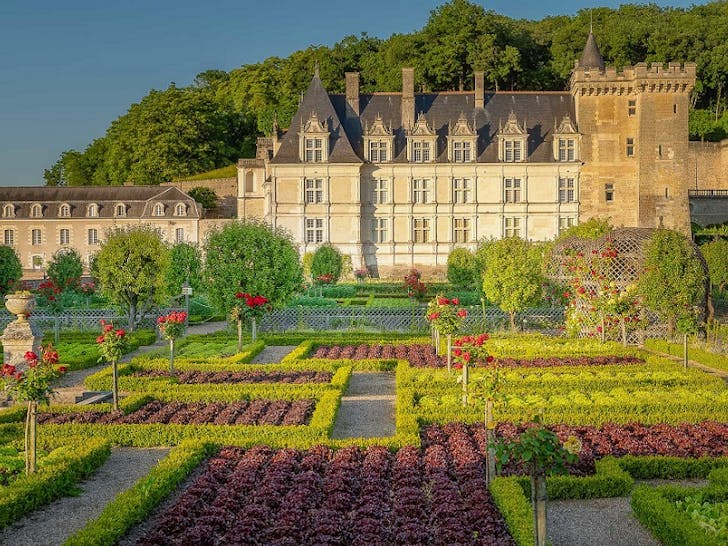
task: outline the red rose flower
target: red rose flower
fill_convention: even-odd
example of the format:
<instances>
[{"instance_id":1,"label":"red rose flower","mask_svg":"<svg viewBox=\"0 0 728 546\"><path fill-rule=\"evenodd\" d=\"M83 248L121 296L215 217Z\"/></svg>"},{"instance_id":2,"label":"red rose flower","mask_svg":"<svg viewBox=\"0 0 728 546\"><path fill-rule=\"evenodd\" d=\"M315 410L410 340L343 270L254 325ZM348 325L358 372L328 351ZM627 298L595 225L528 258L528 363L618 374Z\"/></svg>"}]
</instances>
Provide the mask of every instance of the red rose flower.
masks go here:
<instances>
[{"instance_id":1,"label":"red rose flower","mask_svg":"<svg viewBox=\"0 0 728 546\"><path fill-rule=\"evenodd\" d=\"M467 316L467 310L465 309L461 309L457 312L457 316L463 318Z\"/></svg>"}]
</instances>

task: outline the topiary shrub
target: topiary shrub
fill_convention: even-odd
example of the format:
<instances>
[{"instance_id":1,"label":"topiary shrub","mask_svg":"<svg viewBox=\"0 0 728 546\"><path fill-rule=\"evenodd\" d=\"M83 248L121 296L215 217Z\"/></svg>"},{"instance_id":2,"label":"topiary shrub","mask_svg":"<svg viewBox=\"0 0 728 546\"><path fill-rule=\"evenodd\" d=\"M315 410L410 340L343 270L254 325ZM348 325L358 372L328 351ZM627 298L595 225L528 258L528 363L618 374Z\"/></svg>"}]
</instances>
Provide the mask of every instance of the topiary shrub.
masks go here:
<instances>
[{"instance_id":1,"label":"topiary shrub","mask_svg":"<svg viewBox=\"0 0 728 546\"><path fill-rule=\"evenodd\" d=\"M466 248L455 248L448 257L447 264L447 277L449 282L456 288L465 290L473 288L479 284L477 280L479 276L478 273L474 254Z\"/></svg>"},{"instance_id":2,"label":"topiary shrub","mask_svg":"<svg viewBox=\"0 0 728 546\"><path fill-rule=\"evenodd\" d=\"M326 282L332 284L337 282L341 276L343 263L343 257L337 248L330 244L326 244L319 247L314 253L311 264L311 275L314 280L324 277L331 278Z\"/></svg>"}]
</instances>

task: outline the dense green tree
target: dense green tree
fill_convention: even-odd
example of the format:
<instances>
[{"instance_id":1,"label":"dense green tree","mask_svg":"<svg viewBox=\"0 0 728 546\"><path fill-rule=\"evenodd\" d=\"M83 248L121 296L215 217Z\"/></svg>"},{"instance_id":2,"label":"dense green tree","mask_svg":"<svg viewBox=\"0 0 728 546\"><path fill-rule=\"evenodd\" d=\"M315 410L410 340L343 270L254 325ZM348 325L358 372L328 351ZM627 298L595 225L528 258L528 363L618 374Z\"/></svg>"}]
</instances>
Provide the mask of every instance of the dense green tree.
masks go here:
<instances>
[{"instance_id":1,"label":"dense green tree","mask_svg":"<svg viewBox=\"0 0 728 546\"><path fill-rule=\"evenodd\" d=\"M728 240L722 239L718 239L699 246L700 250L707 263L710 281L714 289L721 291L728 289Z\"/></svg>"},{"instance_id":2,"label":"dense green tree","mask_svg":"<svg viewBox=\"0 0 728 546\"><path fill-rule=\"evenodd\" d=\"M211 209L217 206L218 196L213 190L207 187L196 187L187 192L190 197L207 209Z\"/></svg>"},{"instance_id":3,"label":"dense green tree","mask_svg":"<svg viewBox=\"0 0 728 546\"><path fill-rule=\"evenodd\" d=\"M197 244L184 242L180 242L172 246L170 250L170 265L167 271L166 280L166 285L167 293L171 296L177 296L181 294L182 286L186 280L195 291L200 289L202 285L202 257L200 248Z\"/></svg>"},{"instance_id":4,"label":"dense green tree","mask_svg":"<svg viewBox=\"0 0 728 546\"><path fill-rule=\"evenodd\" d=\"M637 291L642 296L644 305L657 313L668 324L668 332L671 336L677 327L680 331L692 331L697 325L698 317L695 311L697 307L704 305L706 297L706 273L691 241L680 233L665 228L656 231L645 250L644 270L637 281Z\"/></svg>"},{"instance_id":5,"label":"dense green tree","mask_svg":"<svg viewBox=\"0 0 728 546\"><path fill-rule=\"evenodd\" d=\"M80 282L83 271L83 264L81 256L75 249L69 248L60 248L53 256L47 267L47 274L56 286L63 290L69 289L74 290L80 287Z\"/></svg>"},{"instance_id":6,"label":"dense green tree","mask_svg":"<svg viewBox=\"0 0 728 546\"><path fill-rule=\"evenodd\" d=\"M516 329L515 317L516 313L540 302L543 277L541 270L542 256L541 249L527 241L518 237L511 237L489 242L485 247L485 267L483 273L483 291L487 299L509 314L511 328Z\"/></svg>"},{"instance_id":7,"label":"dense green tree","mask_svg":"<svg viewBox=\"0 0 728 546\"><path fill-rule=\"evenodd\" d=\"M108 232L94 260L92 272L99 284L102 294L125 311L129 327L132 331L144 316L157 304L161 303L165 297L165 282L170 261L169 250L163 241L160 231L147 225L127 228L114 228Z\"/></svg>"},{"instance_id":8,"label":"dense green tree","mask_svg":"<svg viewBox=\"0 0 728 546\"><path fill-rule=\"evenodd\" d=\"M205 245L205 264L204 271L210 300L217 308L227 313L239 302L234 298L237 291L266 297L273 306L279 307L287 303L291 296L299 290L303 282L298 253L289 234L281 229L273 229L262 221L246 220L229 224L210 232Z\"/></svg>"},{"instance_id":9,"label":"dense green tree","mask_svg":"<svg viewBox=\"0 0 728 546\"><path fill-rule=\"evenodd\" d=\"M313 255L311 263L311 275L314 280L318 279L324 276L331 276L330 283L336 283L340 279L342 272L343 258L339 250L331 244L325 244L316 249Z\"/></svg>"},{"instance_id":10,"label":"dense green tree","mask_svg":"<svg viewBox=\"0 0 728 546\"><path fill-rule=\"evenodd\" d=\"M472 252L465 248L456 248L449 254L447 262L447 280L454 286L460 289L471 289L480 284L480 275L477 269L475 256Z\"/></svg>"},{"instance_id":11,"label":"dense green tree","mask_svg":"<svg viewBox=\"0 0 728 546\"><path fill-rule=\"evenodd\" d=\"M21 279L22 275L22 265L14 249L8 246L0 245L0 295L5 295L12 289L15 283Z\"/></svg>"}]
</instances>

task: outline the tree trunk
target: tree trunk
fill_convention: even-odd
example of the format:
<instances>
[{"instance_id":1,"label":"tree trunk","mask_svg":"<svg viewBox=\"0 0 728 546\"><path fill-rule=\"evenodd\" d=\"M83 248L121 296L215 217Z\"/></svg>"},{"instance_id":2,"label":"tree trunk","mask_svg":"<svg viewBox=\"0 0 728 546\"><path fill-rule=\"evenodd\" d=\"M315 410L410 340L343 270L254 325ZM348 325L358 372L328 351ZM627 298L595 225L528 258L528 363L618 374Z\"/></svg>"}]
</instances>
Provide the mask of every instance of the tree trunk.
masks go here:
<instances>
[{"instance_id":1,"label":"tree trunk","mask_svg":"<svg viewBox=\"0 0 728 546\"><path fill-rule=\"evenodd\" d=\"M535 546L546 546L547 525L546 522L547 513L546 506L547 497L546 484L546 478L544 474L534 469L531 476L531 486L532 502L534 522L534 532Z\"/></svg>"},{"instance_id":2,"label":"tree trunk","mask_svg":"<svg viewBox=\"0 0 728 546\"><path fill-rule=\"evenodd\" d=\"M54 342L56 346L59 344L60 329L58 312L56 312L54 316Z\"/></svg>"},{"instance_id":3,"label":"tree trunk","mask_svg":"<svg viewBox=\"0 0 728 546\"><path fill-rule=\"evenodd\" d=\"M510 311L509 313L511 330L515 332L516 330L515 311Z\"/></svg>"},{"instance_id":4,"label":"tree trunk","mask_svg":"<svg viewBox=\"0 0 728 546\"><path fill-rule=\"evenodd\" d=\"M487 446L486 475L486 480L488 485L496 476L495 445L495 423L493 413L493 408L494 404L492 400L487 400L485 408L485 419Z\"/></svg>"},{"instance_id":5,"label":"tree trunk","mask_svg":"<svg viewBox=\"0 0 728 546\"><path fill-rule=\"evenodd\" d=\"M175 340L170 338L169 343L170 348L169 361L169 368L170 374L172 377L175 373L174 364L174 346Z\"/></svg>"},{"instance_id":6,"label":"tree trunk","mask_svg":"<svg viewBox=\"0 0 728 546\"><path fill-rule=\"evenodd\" d=\"M26 419L25 450L25 460L26 474L32 474L36 472L37 468L37 401L31 400L28 404Z\"/></svg>"},{"instance_id":7,"label":"tree trunk","mask_svg":"<svg viewBox=\"0 0 728 546\"><path fill-rule=\"evenodd\" d=\"M112 388L113 406L113 410L116 411L119 409L118 382L118 375L117 364L116 360L112 360Z\"/></svg>"},{"instance_id":8,"label":"tree trunk","mask_svg":"<svg viewBox=\"0 0 728 546\"><path fill-rule=\"evenodd\" d=\"M252 340L254 343L257 339L257 328L256 317L252 317L252 329L251 334Z\"/></svg>"},{"instance_id":9,"label":"tree trunk","mask_svg":"<svg viewBox=\"0 0 728 546\"><path fill-rule=\"evenodd\" d=\"M463 406L467 406L468 400L468 386L469 374L468 365L466 362L463 366L462 387L463 392L462 397L462 402Z\"/></svg>"},{"instance_id":10,"label":"tree trunk","mask_svg":"<svg viewBox=\"0 0 728 546\"><path fill-rule=\"evenodd\" d=\"M452 336L451 334L447 334L447 367L448 373L452 373Z\"/></svg>"},{"instance_id":11,"label":"tree trunk","mask_svg":"<svg viewBox=\"0 0 728 546\"><path fill-rule=\"evenodd\" d=\"M606 339L605 322L604 316L600 312L600 326L601 330L600 335L601 343L605 343Z\"/></svg>"},{"instance_id":12,"label":"tree trunk","mask_svg":"<svg viewBox=\"0 0 728 546\"><path fill-rule=\"evenodd\" d=\"M136 304L130 304L129 306L128 319L127 330L128 328L129 332L133 332L135 328L134 327L135 320L136 314Z\"/></svg>"},{"instance_id":13,"label":"tree trunk","mask_svg":"<svg viewBox=\"0 0 728 546\"><path fill-rule=\"evenodd\" d=\"M688 335L684 333L683 338L683 359L684 369L687 370L688 366L688 359L689 361L688 354Z\"/></svg>"},{"instance_id":14,"label":"tree trunk","mask_svg":"<svg viewBox=\"0 0 728 546\"><path fill-rule=\"evenodd\" d=\"M237 335L238 339L237 346L237 351L239 354L242 350L242 321L241 319L237 319Z\"/></svg>"},{"instance_id":15,"label":"tree trunk","mask_svg":"<svg viewBox=\"0 0 728 546\"><path fill-rule=\"evenodd\" d=\"M620 322L620 324L622 342L625 347L628 345L626 326L626 324L623 316Z\"/></svg>"}]
</instances>

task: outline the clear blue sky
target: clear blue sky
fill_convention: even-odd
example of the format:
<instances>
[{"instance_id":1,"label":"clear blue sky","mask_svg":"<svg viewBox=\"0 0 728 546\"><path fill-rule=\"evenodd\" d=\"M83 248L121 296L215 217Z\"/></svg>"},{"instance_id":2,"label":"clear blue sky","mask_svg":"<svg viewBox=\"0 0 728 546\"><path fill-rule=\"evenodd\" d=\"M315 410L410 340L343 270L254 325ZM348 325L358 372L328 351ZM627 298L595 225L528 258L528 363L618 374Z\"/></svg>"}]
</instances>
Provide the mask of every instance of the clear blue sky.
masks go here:
<instances>
[{"instance_id":1,"label":"clear blue sky","mask_svg":"<svg viewBox=\"0 0 728 546\"><path fill-rule=\"evenodd\" d=\"M271 56L284 56L312 44L331 45L347 35L364 32L384 39L395 32L406 33L423 27L431 10L445 0L274 0L270 1L228 0L211 1L171 0L0 0L0 186L43 185L42 173L65 149L82 149L105 131L109 124L153 88L164 89L172 82L187 86L197 73L210 69L230 69ZM538 19L547 15L570 14L591 6L619 6L620 1L603 1L475 0L492 10L512 17ZM706 1L672 0L656 4L686 7Z\"/></svg>"}]
</instances>

